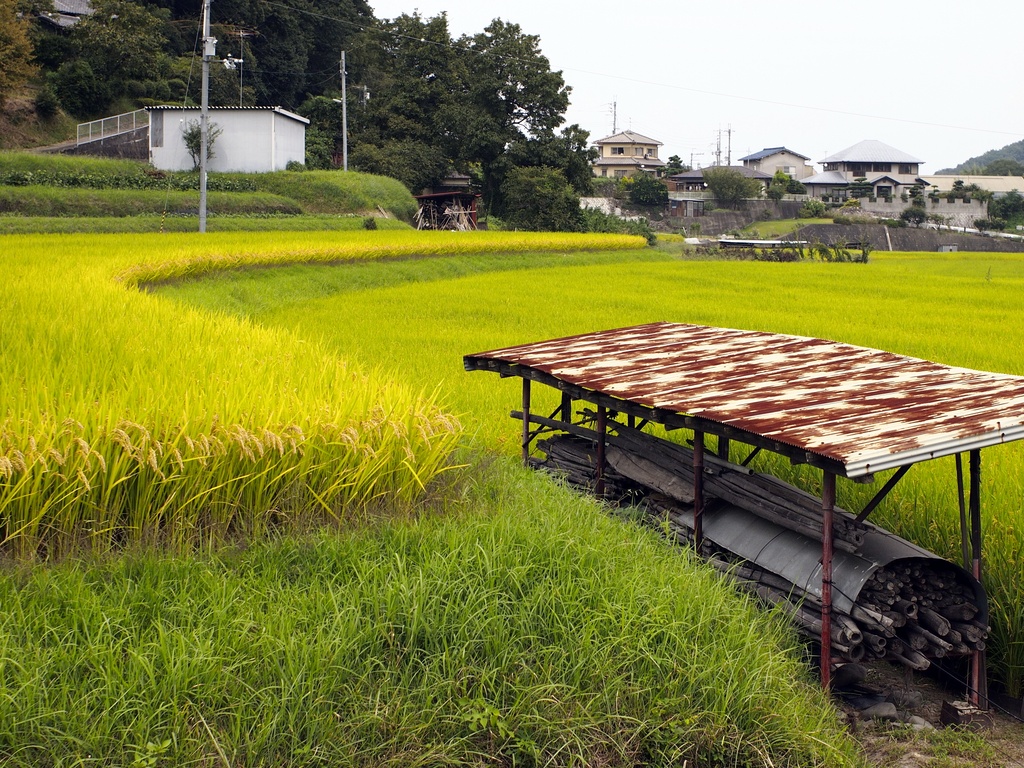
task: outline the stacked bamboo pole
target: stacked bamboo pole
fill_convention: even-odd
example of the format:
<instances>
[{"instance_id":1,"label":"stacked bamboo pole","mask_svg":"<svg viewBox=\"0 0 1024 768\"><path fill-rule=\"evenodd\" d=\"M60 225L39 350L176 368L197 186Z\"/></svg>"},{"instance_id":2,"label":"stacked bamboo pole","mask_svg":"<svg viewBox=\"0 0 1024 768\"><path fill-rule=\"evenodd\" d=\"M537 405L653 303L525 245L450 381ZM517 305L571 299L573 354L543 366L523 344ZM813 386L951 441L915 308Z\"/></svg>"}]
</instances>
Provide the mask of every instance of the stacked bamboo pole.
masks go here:
<instances>
[{"instance_id":1,"label":"stacked bamboo pole","mask_svg":"<svg viewBox=\"0 0 1024 768\"><path fill-rule=\"evenodd\" d=\"M973 591L953 565L937 559L895 563L877 569L864 584L848 612L833 608L831 634L833 655L848 661L887 659L918 670L926 669L933 659L965 655L984 649L989 627L979 620ZM688 448L612 421L606 434L605 498L644 506L655 523L676 541L693 544L693 454ZM709 503L719 499L816 541L822 540L820 500L780 480L706 455L704 486ZM821 600L781 576L722 549L705 539L700 552L710 563L762 601L785 613L801 633L813 640L820 639L822 629ZM572 435L557 435L537 442L547 458L533 463L561 473L569 482L592 490L595 476L598 433L575 427ZM835 518L835 546L853 554L863 542L868 526L837 507Z\"/></svg>"}]
</instances>

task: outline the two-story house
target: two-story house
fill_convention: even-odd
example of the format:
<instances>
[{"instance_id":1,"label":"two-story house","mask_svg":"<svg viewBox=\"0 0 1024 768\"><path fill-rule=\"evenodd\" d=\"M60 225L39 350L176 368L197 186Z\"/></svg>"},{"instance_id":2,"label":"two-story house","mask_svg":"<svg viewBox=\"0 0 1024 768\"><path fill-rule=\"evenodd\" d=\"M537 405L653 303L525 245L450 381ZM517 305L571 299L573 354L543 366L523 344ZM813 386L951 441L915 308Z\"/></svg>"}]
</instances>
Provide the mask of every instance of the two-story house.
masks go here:
<instances>
[{"instance_id":1,"label":"two-story house","mask_svg":"<svg viewBox=\"0 0 1024 768\"><path fill-rule=\"evenodd\" d=\"M594 142L599 151L599 156L593 166L594 176L620 178L638 173L649 173L659 178L666 163L658 157L658 149L662 143L632 131L627 130Z\"/></svg>"},{"instance_id":2,"label":"two-story house","mask_svg":"<svg viewBox=\"0 0 1024 768\"><path fill-rule=\"evenodd\" d=\"M782 171L793 179L800 181L813 175L814 167L807 164L810 158L783 147L775 147L764 149L740 159L744 166L772 176L778 171Z\"/></svg>"},{"instance_id":3,"label":"two-story house","mask_svg":"<svg viewBox=\"0 0 1024 768\"><path fill-rule=\"evenodd\" d=\"M823 172L801 180L811 196L845 200L849 195L849 188L856 182L867 183L871 188L871 195L880 198L890 198L907 191L915 185L927 185L919 176L922 160L876 140L865 140L826 158L822 161L824 168Z\"/></svg>"}]
</instances>

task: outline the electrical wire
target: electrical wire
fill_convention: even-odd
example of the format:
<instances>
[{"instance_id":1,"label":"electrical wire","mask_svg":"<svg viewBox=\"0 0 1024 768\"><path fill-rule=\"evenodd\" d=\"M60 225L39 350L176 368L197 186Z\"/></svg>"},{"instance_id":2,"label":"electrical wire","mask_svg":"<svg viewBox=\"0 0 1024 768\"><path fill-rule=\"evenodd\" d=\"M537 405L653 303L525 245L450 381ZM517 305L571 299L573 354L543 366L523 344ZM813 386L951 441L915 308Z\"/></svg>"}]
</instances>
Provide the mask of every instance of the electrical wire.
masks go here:
<instances>
[{"instance_id":1,"label":"electrical wire","mask_svg":"<svg viewBox=\"0 0 1024 768\"><path fill-rule=\"evenodd\" d=\"M601 78L721 98L831 114L930 127L1019 137L1024 135L1020 132L934 122L851 111L768 99L752 96L727 93L695 88L669 83L589 70L573 67L564 67L565 71L575 72ZM346 20L321 13L291 6L271 0L265 0L266 5L308 15L319 19L332 21L360 31L373 30L396 37L453 50L494 56L510 61L526 64L537 63L533 61L459 45L456 40L444 43Z\"/></svg>"}]
</instances>

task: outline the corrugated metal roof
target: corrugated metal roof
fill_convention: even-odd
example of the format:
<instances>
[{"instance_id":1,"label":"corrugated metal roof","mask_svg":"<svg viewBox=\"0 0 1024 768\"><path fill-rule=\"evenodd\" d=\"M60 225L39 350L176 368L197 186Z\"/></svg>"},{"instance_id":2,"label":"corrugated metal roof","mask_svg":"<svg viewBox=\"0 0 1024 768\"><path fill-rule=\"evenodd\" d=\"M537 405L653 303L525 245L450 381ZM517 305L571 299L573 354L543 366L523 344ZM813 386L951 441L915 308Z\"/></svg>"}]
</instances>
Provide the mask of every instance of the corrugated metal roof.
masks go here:
<instances>
[{"instance_id":1,"label":"corrugated metal roof","mask_svg":"<svg viewBox=\"0 0 1024 768\"><path fill-rule=\"evenodd\" d=\"M232 106L211 106L207 108L211 111L271 111L281 115L301 122L305 124L310 124L310 120L302 116L284 109L279 106ZM191 106L185 107L174 105L156 105L145 107L146 112L155 110L166 111L196 112L200 111L200 107L196 106Z\"/></svg>"},{"instance_id":2,"label":"corrugated metal roof","mask_svg":"<svg viewBox=\"0 0 1024 768\"><path fill-rule=\"evenodd\" d=\"M631 402L741 430L837 462L846 476L857 477L923 460L1024 438L1024 377L957 368L892 353L815 338L662 322L563 338L468 355L464 361L467 370L485 369L489 360L540 371L566 383Z\"/></svg>"},{"instance_id":3,"label":"corrugated metal roof","mask_svg":"<svg viewBox=\"0 0 1024 768\"><path fill-rule=\"evenodd\" d=\"M824 163L845 162L866 162L916 164L924 163L924 161L877 140L865 140L832 155L820 161Z\"/></svg>"}]
</instances>

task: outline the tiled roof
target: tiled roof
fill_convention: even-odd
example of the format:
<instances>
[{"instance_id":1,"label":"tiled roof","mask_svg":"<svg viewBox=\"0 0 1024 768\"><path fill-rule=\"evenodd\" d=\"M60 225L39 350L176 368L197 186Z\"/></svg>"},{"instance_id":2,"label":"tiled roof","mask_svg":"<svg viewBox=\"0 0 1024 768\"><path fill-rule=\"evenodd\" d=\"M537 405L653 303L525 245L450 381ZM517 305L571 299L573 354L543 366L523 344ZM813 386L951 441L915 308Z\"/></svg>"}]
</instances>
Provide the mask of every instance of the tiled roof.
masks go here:
<instances>
[{"instance_id":1,"label":"tiled roof","mask_svg":"<svg viewBox=\"0 0 1024 768\"><path fill-rule=\"evenodd\" d=\"M852 162L868 162L891 163L918 164L925 162L878 140L866 140L845 149L826 158L820 162L827 163Z\"/></svg>"},{"instance_id":2,"label":"tiled roof","mask_svg":"<svg viewBox=\"0 0 1024 768\"><path fill-rule=\"evenodd\" d=\"M660 167L666 165L665 161L658 158L635 156L618 156L614 157L602 157L595 161L594 165L599 166L638 166L640 165Z\"/></svg>"},{"instance_id":3,"label":"tiled roof","mask_svg":"<svg viewBox=\"0 0 1024 768\"><path fill-rule=\"evenodd\" d=\"M802 159L806 160L810 160L810 158L787 148L783 147L766 148L760 151L739 159L742 161L748 161L759 160L777 154L785 152Z\"/></svg>"},{"instance_id":4,"label":"tiled roof","mask_svg":"<svg viewBox=\"0 0 1024 768\"><path fill-rule=\"evenodd\" d=\"M53 10L60 14L64 14L82 16L94 13L90 0L53 0Z\"/></svg>"},{"instance_id":5,"label":"tiled roof","mask_svg":"<svg viewBox=\"0 0 1024 768\"><path fill-rule=\"evenodd\" d=\"M628 130L602 139L594 141L595 144L613 144L617 143L640 144L649 144L662 146L662 142L653 139Z\"/></svg>"},{"instance_id":6,"label":"tiled roof","mask_svg":"<svg viewBox=\"0 0 1024 768\"><path fill-rule=\"evenodd\" d=\"M691 170L670 176L669 178L673 180L686 181L697 181L703 179L705 171L717 168L727 168L737 172L745 177L760 180L769 180L773 178L772 175L751 168L747 166L713 166L708 168Z\"/></svg>"}]
</instances>

